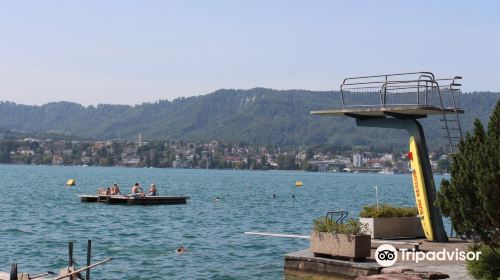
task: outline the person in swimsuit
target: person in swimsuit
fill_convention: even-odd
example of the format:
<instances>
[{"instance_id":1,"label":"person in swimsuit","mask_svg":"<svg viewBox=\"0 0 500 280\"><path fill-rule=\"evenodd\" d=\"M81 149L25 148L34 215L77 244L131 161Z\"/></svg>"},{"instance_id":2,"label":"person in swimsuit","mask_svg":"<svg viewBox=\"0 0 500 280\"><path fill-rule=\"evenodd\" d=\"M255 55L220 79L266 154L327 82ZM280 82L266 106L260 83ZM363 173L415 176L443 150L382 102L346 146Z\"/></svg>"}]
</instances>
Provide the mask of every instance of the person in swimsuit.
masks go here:
<instances>
[{"instance_id":1,"label":"person in swimsuit","mask_svg":"<svg viewBox=\"0 0 500 280\"><path fill-rule=\"evenodd\" d=\"M155 184L151 184L151 185L148 192L148 196L157 196L157 188Z\"/></svg>"},{"instance_id":2,"label":"person in swimsuit","mask_svg":"<svg viewBox=\"0 0 500 280\"><path fill-rule=\"evenodd\" d=\"M106 190L104 186L101 186L98 190L98 192L97 190L98 195L106 195Z\"/></svg>"},{"instance_id":3,"label":"person in swimsuit","mask_svg":"<svg viewBox=\"0 0 500 280\"><path fill-rule=\"evenodd\" d=\"M120 189L116 183L111 187L111 195L122 195Z\"/></svg>"},{"instance_id":4,"label":"person in swimsuit","mask_svg":"<svg viewBox=\"0 0 500 280\"><path fill-rule=\"evenodd\" d=\"M177 250L176 248L176 252L179 253L183 253L187 252L187 250L184 246L180 246Z\"/></svg>"},{"instance_id":5,"label":"person in swimsuit","mask_svg":"<svg viewBox=\"0 0 500 280\"><path fill-rule=\"evenodd\" d=\"M139 193L139 187L140 189L139 184L140 183L135 183L131 190L131 194L135 194Z\"/></svg>"},{"instance_id":6,"label":"person in swimsuit","mask_svg":"<svg viewBox=\"0 0 500 280\"><path fill-rule=\"evenodd\" d=\"M139 183L135 183L133 187L132 188L131 192L131 196L144 196L143 190L140 186Z\"/></svg>"}]
</instances>

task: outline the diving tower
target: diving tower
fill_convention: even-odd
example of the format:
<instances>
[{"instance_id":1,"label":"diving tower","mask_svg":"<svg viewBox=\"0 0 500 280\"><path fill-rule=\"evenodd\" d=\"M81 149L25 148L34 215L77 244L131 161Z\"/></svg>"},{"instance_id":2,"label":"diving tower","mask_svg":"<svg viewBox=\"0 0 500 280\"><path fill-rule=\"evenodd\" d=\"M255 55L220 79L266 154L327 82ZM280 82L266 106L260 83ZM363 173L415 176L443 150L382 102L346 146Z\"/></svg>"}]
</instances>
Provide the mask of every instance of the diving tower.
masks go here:
<instances>
[{"instance_id":1,"label":"diving tower","mask_svg":"<svg viewBox=\"0 0 500 280\"><path fill-rule=\"evenodd\" d=\"M423 129L418 119L430 116L439 116L448 145L449 153L455 151L459 141L463 136L459 115L465 112L460 106L460 76L438 79L432 72L411 72L403 73L355 77L346 78L340 87L342 108L320 110L311 112L312 115L329 116L346 116L355 118L357 126L403 129L408 132L410 140L410 150L408 154L412 169L412 178L417 207L425 235L429 241L445 242L448 240L439 210L434 204L436 197L436 190Z\"/></svg>"}]
</instances>

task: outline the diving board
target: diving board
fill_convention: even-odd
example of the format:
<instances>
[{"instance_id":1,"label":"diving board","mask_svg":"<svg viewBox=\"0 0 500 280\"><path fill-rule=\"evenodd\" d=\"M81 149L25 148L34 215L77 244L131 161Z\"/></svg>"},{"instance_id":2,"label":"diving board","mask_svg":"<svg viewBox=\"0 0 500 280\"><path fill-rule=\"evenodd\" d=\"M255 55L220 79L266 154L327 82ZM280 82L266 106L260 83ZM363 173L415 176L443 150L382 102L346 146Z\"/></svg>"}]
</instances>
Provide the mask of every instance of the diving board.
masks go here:
<instances>
[{"instance_id":1,"label":"diving board","mask_svg":"<svg viewBox=\"0 0 500 280\"><path fill-rule=\"evenodd\" d=\"M461 114L465 113L463 109L445 108L442 109L438 107L434 106L427 106L409 105L405 106L402 105L398 106L374 107L367 107L336 109L332 109L312 111L309 113L313 115L330 116L348 116L371 117L390 117L398 115L401 116L417 116L425 117L429 115L456 114L456 113Z\"/></svg>"}]
</instances>

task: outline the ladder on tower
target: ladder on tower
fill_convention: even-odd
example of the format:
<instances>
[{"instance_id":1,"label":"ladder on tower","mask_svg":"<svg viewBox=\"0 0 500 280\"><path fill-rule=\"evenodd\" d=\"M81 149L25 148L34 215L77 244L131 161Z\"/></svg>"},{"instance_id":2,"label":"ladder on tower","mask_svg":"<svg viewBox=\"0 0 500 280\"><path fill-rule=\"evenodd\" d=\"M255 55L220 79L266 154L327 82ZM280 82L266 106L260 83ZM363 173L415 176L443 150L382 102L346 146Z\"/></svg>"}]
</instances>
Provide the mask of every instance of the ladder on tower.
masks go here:
<instances>
[{"instance_id":1,"label":"ladder on tower","mask_svg":"<svg viewBox=\"0 0 500 280\"><path fill-rule=\"evenodd\" d=\"M453 153L458 149L458 145L460 141L463 137L463 133L458 110L460 94L460 84L455 81L462 79L461 77L457 76L452 79L452 81L448 86L439 88L437 89L441 92L437 95L439 96L439 100L443 114L440 120L442 125L441 129L445 131L445 136L448 140L449 153ZM451 111L455 112L452 114L446 114L445 110Z\"/></svg>"}]
</instances>

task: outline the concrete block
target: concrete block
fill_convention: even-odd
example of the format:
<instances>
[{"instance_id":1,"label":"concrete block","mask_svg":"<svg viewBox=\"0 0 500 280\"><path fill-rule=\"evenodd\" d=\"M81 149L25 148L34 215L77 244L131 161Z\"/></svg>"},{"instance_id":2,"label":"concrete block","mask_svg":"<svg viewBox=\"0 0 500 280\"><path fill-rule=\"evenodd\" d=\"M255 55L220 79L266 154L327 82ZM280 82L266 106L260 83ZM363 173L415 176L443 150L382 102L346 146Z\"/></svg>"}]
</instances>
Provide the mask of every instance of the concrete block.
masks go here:
<instances>
[{"instance_id":1,"label":"concrete block","mask_svg":"<svg viewBox=\"0 0 500 280\"><path fill-rule=\"evenodd\" d=\"M371 237L368 235L357 235L337 234L325 232L320 232L312 231L310 245L311 251L315 254L324 254L334 256L353 258L364 258L370 256L371 248Z\"/></svg>"},{"instance_id":2,"label":"concrete block","mask_svg":"<svg viewBox=\"0 0 500 280\"><path fill-rule=\"evenodd\" d=\"M394 238L409 237L413 238L418 237L423 237L424 235L422 228L421 222L419 217L394 217L392 218L360 218L360 222L366 224L368 227L372 238Z\"/></svg>"}]
</instances>

